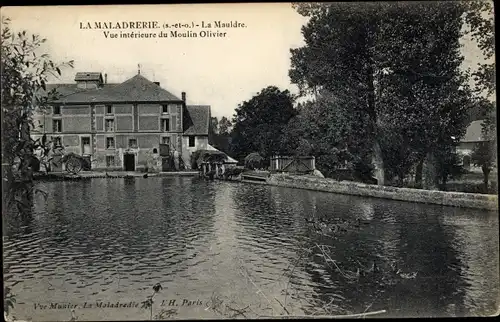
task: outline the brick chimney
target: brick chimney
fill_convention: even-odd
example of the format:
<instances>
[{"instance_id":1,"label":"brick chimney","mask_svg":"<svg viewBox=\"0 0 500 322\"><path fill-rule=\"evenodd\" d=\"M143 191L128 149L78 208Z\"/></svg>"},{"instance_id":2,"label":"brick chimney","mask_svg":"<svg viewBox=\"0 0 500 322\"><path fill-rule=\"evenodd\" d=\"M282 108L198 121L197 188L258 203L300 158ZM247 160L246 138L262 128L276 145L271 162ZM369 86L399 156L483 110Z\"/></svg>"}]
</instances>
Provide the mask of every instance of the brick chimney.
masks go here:
<instances>
[{"instance_id":1,"label":"brick chimney","mask_svg":"<svg viewBox=\"0 0 500 322\"><path fill-rule=\"evenodd\" d=\"M107 73L105 73L104 76L104 83L107 84Z\"/></svg>"},{"instance_id":2,"label":"brick chimney","mask_svg":"<svg viewBox=\"0 0 500 322\"><path fill-rule=\"evenodd\" d=\"M186 102L186 92L182 92L181 94L182 98L182 102L183 100L185 104Z\"/></svg>"}]
</instances>

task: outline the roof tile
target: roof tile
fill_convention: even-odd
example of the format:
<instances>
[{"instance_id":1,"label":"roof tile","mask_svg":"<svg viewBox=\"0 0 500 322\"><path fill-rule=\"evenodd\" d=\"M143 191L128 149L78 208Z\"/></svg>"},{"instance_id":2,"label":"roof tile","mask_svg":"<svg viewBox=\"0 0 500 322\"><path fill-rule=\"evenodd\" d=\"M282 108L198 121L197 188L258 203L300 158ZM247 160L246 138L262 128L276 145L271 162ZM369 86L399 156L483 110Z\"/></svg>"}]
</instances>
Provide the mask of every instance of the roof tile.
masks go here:
<instances>
[{"instance_id":1,"label":"roof tile","mask_svg":"<svg viewBox=\"0 0 500 322\"><path fill-rule=\"evenodd\" d=\"M101 88L84 90L77 88L74 92L64 96L57 101L60 103L81 103L100 102L104 103L109 102L134 102L132 101L145 102L176 101L182 101L174 95L153 82L152 82L139 74L122 83L118 84L104 84ZM76 88L76 85L71 84Z\"/></svg>"},{"instance_id":2,"label":"roof tile","mask_svg":"<svg viewBox=\"0 0 500 322\"><path fill-rule=\"evenodd\" d=\"M184 131L184 135L208 135L209 131L210 111L210 106L206 105L190 105L186 107L187 111L188 112L184 114L187 116L187 122L185 122L185 126L186 130Z\"/></svg>"}]
</instances>

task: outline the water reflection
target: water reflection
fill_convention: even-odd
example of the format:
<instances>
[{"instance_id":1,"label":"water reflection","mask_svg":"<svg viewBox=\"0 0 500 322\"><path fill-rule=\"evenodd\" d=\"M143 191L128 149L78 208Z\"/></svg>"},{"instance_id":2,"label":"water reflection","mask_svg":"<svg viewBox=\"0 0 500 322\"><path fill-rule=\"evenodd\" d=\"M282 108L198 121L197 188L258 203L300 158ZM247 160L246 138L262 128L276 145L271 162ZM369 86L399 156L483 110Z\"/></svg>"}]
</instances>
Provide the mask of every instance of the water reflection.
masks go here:
<instances>
[{"instance_id":1,"label":"water reflection","mask_svg":"<svg viewBox=\"0 0 500 322\"><path fill-rule=\"evenodd\" d=\"M160 282L168 292L164 296L197 296L205 299L216 293L252 307L259 314L283 314L282 304L295 314L355 313L385 309L388 316L454 316L491 314L498 307L499 283L499 264L492 257L498 255L498 214L485 212L339 195L302 190L183 178L96 179L77 182L40 182L40 188L48 193L48 201L36 196L33 217L24 224L9 218L4 241L4 280L18 296L16 315L21 318L66 320L69 312L53 311L42 313L33 309L33 303L43 299L47 301L87 300L138 301L149 295L151 285ZM143 311L138 310L86 311L79 320L117 319L144 319ZM307 223L307 218L318 218L330 222L342 219L351 223L346 231L328 236L321 235ZM207 312L187 310L178 313L181 318L194 318ZM368 273L352 278L357 269L367 270L376 263L377 273ZM417 276L405 278L395 274L396 270Z\"/></svg>"},{"instance_id":2,"label":"water reflection","mask_svg":"<svg viewBox=\"0 0 500 322\"><path fill-rule=\"evenodd\" d=\"M454 249L461 264L455 268L463 278L466 287L462 287L462 301L459 303L454 303L448 307L448 313L451 315L471 314L483 316L492 314L497 312L499 292L498 282L499 264L494 258L499 251L497 238L490 234L484 234L484 230L489 227L498 229L498 223L495 217L476 218L473 220L462 213L458 213L452 218L444 217L440 220L453 237L450 242L450 246ZM484 301L476 301L480 298L484 299Z\"/></svg>"}]
</instances>

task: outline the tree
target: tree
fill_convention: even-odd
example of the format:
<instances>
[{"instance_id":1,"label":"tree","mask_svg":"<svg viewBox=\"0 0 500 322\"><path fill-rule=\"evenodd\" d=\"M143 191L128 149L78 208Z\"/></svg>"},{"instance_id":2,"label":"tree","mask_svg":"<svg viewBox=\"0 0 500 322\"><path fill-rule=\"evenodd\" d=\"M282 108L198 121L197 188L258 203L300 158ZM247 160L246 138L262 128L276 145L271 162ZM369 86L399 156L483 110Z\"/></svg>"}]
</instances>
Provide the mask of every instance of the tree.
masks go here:
<instances>
[{"instance_id":1,"label":"tree","mask_svg":"<svg viewBox=\"0 0 500 322\"><path fill-rule=\"evenodd\" d=\"M288 122L296 113L293 105L294 99L288 90L281 91L280 89L274 86L270 86L263 89L249 100L239 105L234 116L233 122L234 126L231 132L231 150L233 154L237 159L241 160L247 155L253 152L257 152L267 160L274 154L280 151L280 144L283 133L283 129Z\"/></svg>"},{"instance_id":2,"label":"tree","mask_svg":"<svg viewBox=\"0 0 500 322\"><path fill-rule=\"evenodd\" d=\"M359 108L371 117L367 125L371 133L367 138L373 143L375 160L382 175L378 178L380 183L383 183L383 162L380 147L378 140L377 117L375 109L374 84L375 62L372 50L375 41L373 29L376 24L378 4L372 4L363 3L362 6L352 3L346 4L332 3L319 5L311 4L296 4L299 13L310 18L309 22L302 29L306 44L303 48L291 49L292 57L292 67L290 71L290 75L292 82L297 84L302 92L316 92L320 89L327 89L337 95L341 96L358 97L359 99L349 105L352 110ZM362 103L359 107L353 106L357 103Z\"/></svg>"},{"instance_id":3,"label":"tree","mask_svg":"<svg viewBox=\"0 0 500 322\"><path fill-rule=\"evenodd\" d=\"M481 167L483 174L484 191L488 192L489 176L495 165L496 157L496 142L493 140L490 141L480 142L474 146L471 156L472 163L476 166Z\"/></svg>"},{"instance_id":4,"label":"tree","mask_svg":"<svg viewBox=\"0 0 500 322\"><path fill-rule=\"evenodd\" d=\"M441 177L436 168L438 160L443 158L442 151L453 151L457 143L452 137L459 138L465 134L469 111L474 103L472 92L467 84L469 75L460 69L463 59L460 48L460 40L462 33L464 6L455 3L443 4L420 3L422 4L408 6L397 15L390 15L381 29L392 30L393 37L391 41L380 42L379 48L392 61L379 80L379 109L381 117L389 130L384 133L386 144L382 149L393 153L384 152L384 158L393 158L399 155L400 160L392 165L402 171L398 176L405 175L410 171L412 163L422 164L418 172L426 165L427 174L431 176L426 182L425 189L433 188ZM421 177L421 173L417 173L417 179ZM401 153L394 153L395 148ZM402 55L399 47L404 49ZM449 155L450 161L454 155Z\"/></svg>"},{"instance_id":5,"label":"tree","mask_svg":"<svg viewBox=\"0 0 500 322\"><path fill-rule=\"evenodd\" d=\"M219 132L218 126L219 122L217 117L211 117L210 121L211 131L213 131L213 133L218 134Z\"/></svg>"},{"instance_id":6,"label":"tree","mask_svg":"<svg viewBox=\"0 0 500 322\"><path fill-rule=\"evenodd\" d=\"M335 97L329 92L321 89L316 96L315 100L299 104L297 108L297 115L291 119L285 128L281 146L284 153L291 155L315 155L317 168L328 177L334 177L337 169L343 168L347 165L355 171L355 175L364 181L371 178L372 174L369 166L370 160L369 150L365 139L367 130L364 124L367 115L346 112L347 102L342 101L340 97Z\"/></svg>"},{"instance_id":7,"label":"tree","mask_svg":"<svg viewBox=\"0 0 500 322\"><path fill-rule=\"evenodd\" d=\"M491 121L496 119L492 117L487 119L483 122L482 131L482 136L485 141L477 143L474 147L471 155L471 159L472 163L476 166L481 167L483 174L484 191L488 192L489 176L496 164L497 158L497 147L496 128L496 124Z\"/></svg>"},{"instance_id":8,"label":"tree","mask_svg":"<svg viewBox=\"0 0 500 322\"><path fill-rule=\"evenodd\" d=\"M226 153L230 153L230 130L232 125L230 121L224 115L219 121L217 117L211 117L211 124L209 136L209 144L213 145L216 148Z\"/></svg>"},{"instance_id":9,"label":"tree","mask_svg":"<svg viewBox=\"0 0 500 322\"><path fill-rule=\"evenodd\" d=\"M208 135L209 144L210 144L214 145L217 140L218 132L219 134L218 125L218 121L217 117L212 117L210 118L209 137Z\"/></svg>"},{"instance_id":10,"label":"tree","mask_svg":"<svg viewBox=\"0 0 500 322\"><path fill-rule=\"evenodd\" d=\"M440 190L446 190L446 185L448 180L453 179L457 179L461 177L465 172L464 168L463 168L460 155L457 152L455 146L451 145L445 145L442 149L434 153L436 173L435 185L440 186Z\"/></svg>"},{"instance_id":11,"label":"tree","mask_svg":"<svg viewBox=\"0 0 500 322\"><path fill-rule=\"evenodd\" d=\"M493 10L492 1L473 0L465 2L467 8L465 16L465 20L469 27L469 31L471 38L477 42L479 48L482 50L486 60L491 60L495 53L494 15ZM478 70L473 74L478 84L478 91L487 93L487 95L491 95L496 91L495 72L495 59L488 63L478 63Z\"/></svg>"},{"instance_id":12,"label":"tree","mask_svg":"<svg viewBox=\"0 0 500 322\"><path fill-rule=\"evenodd\" d=\"M401 183L402 179L409 174L415 165L420 165L417 169L417 183L421 182L423 167L427 168L426 176L431 178L425 179L424 184L425 189L433 189L441 177L436 168L438 160L443 158L442 151L448 151L452 154L446 157L453 159L453 152L458 143L457 138L462 137L465 133L469 117L469 111L476 103L469 88L464 85L466 78L459 74L453 78L445 80L423 81L407 84L407 90L401 91L402 85L409 80L405 77L396 75L384 81L384 88L380 102L384 102L381 109L386 111L380 115L385 125L381 131L382 135L381 143L385 161L389 169L388 174L389 178L396 176Z\"/></svg>"},{"instance_id":13,"label":"tree","mask_svg":"<svg viewBox=\"0 0 500 322\"><path fill-rule=\"evenodd\" d=\"M230 134L232 126L231 122L227 117L223 116L218 123L218 131L216 147L222 151L228 154L230 153L231 136Z\"/></svg>"},{"instance_id":14,"label":"tree","mask_svg":"<svg viewBox=\"0 0 500 322\"><path fill-rule=\"evenodd\" d=\"M473 40L477 42L478 46L483 52L485 59L491 62L479 64L478 69L474 74L478 93L483 93L490 97L494 95L496 89L495 72L496 65L493 56L495 52L494 18L492 2L482 1L469 1L466 16L466 21L470 27L469 31ZM482 136L488 140L477 144L474 148L471 157L473 163L482 168L484 185L486 192L488 187L489 175L495 165L497 152L496 146L496 102L485 99L480 102L481 103L478 109L482 120Z\"/></svg>"},{"instance_id":15,"label":"tree","mask_svg":"<svg viewBox=\"0 0 500 322\"><path fill-rule=\"evenodd\" d=\"M223 135L227 135L231 132L232 124L230 120L227 117L223 116L220 120L218 124L219 132L219 134Z\"/></svg>"},{"instance_id":16,"label":"tree","mask_svg":"<svg viewBox=\"0 0 500 322\"><path fill-rule=\"evenodd\" d=\"M49 106L50 101L57 98L56 90L47 92L46 85L49 78L61 75L61 68L65 66L72 67L73 62L55 64L47 54L39 54L46 40L37 35L30 35L25 31L16 33L11 30L9 18L4 18L2 22L1 45L1 71L2 87L1 91L2 101L2 157L3 181L6 186L4 197L4 205L15 201L21 213L30 206L31 200L33 173L33 168L37 163L34 159L34 150L43 146L46 142L35 141L30 138L30 130L34 125L32 121L33 112L37 109L44 110Z\"/></svg>"},{"instance_id":17,"label":"tree","mask_svg":"<svg viewBox=\"0 0 500 322\"><path fill-rule=\"evenodd\" d=\"M439 144L447 142L443 137L459 135L465 130L464 114L470 104L470 91L464 85L468 76L461 73L459 68L463 58L460 53L460 39L465 7L460 2L386 3L363 3L295 4L298 12L311 18L302 29L306 46L292 50L292 67L289 74L292 81L297 84L303 93L316 93L322 89L327 89L346 104L345 112L367 116L365 139L370 142L369 148L377 171L376 176L380 185L389 177L397 172L398 177L408 172L415 159L422 160L432 152L440 149Z\"/></svg>"}]
</instances>

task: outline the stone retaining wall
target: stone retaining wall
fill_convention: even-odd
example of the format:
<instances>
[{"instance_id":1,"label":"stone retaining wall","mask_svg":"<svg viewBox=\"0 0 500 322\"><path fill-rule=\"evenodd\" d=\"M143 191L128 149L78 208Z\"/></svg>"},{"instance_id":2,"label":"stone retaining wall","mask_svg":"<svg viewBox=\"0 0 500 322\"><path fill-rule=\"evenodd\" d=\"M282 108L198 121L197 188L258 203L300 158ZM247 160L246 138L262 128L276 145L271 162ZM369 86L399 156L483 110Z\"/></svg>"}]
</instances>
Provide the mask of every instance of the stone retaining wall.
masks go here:
<instances>
[{"instance_id":1,"label":"stone retaining wall","mask_svg":"<svg viewBox=\"0 0 500 322\"><path fill-rule=\"evenodd\" d=\"M424 203L460 207L490 210L498 210L498 197L495 195L477 194L455 192L433 191L418 189L390 187L365 184L355 182L339 181L327 178L319 178L304 176L295 176L284 174L272 174L267 180L267 184L276 186L307 189L312 190L361 196Z\"/></svg>"}]
</instances>

